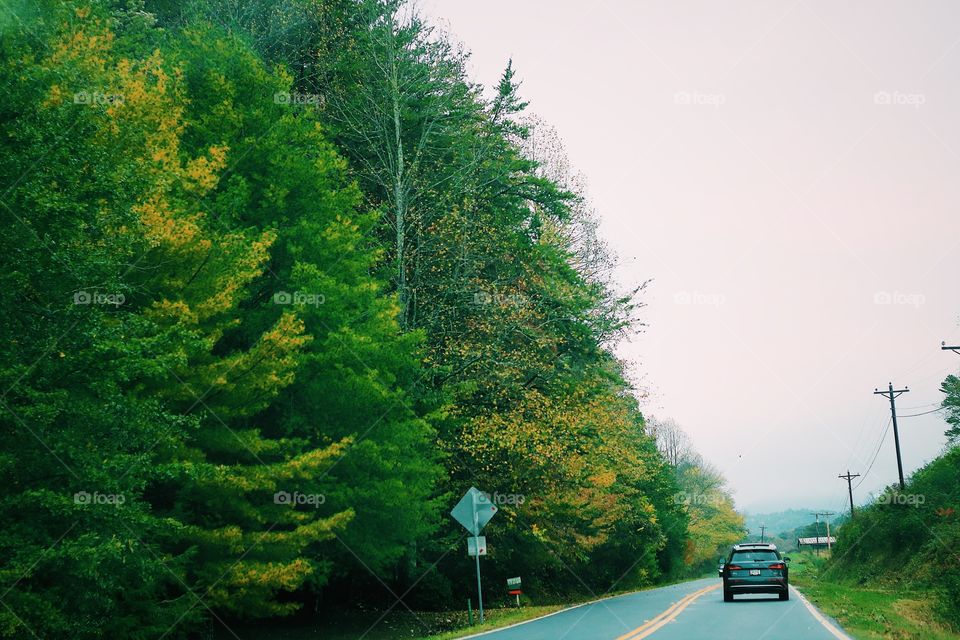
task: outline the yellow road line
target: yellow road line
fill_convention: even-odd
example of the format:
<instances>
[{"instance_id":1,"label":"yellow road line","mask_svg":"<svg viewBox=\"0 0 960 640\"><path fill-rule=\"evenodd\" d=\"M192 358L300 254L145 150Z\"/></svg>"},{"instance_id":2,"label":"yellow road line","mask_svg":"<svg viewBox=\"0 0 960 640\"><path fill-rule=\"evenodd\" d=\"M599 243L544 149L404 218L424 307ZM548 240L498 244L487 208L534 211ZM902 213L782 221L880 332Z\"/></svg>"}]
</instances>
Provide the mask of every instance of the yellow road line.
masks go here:
<instances>
[{"instance_id":1,"label":"yellow road line","mask_svg":"<svg viewBox=\"0 0 960 640\"><path fill-rule=\"evenodd\" d=\"M670 614L673 610L680 606L690 598L700 592L696 591L686 595L678 601L673 604L666 610L649 620L639 627L630 631L615 640L629 640L636 634L644 630L648 627L656 623L665 616Z\"/></svg>"},{"instance_id":2,"label":"yellow road line","mask_svg":"<svg viewBox=\"0 0 960 640\"><path fill-rule=\"evenodd\" d=\"M717 584L700 591L696 593L679 607L672 612L672 613L644 631L640 634L632 637L631 640L640 640L649 636L664 626L678 617L682 611L700 597L708 592L718 588L722 585Z\"/></svg>"},{"instance_id":3,"label":"yellow road line","mask_svg":"<svg viewBox=\"0 0 960 640\"><path fill-rule=\"evenodd\" d=\"M694 601L703 595L718 588L721 584L714 584L689 594L674 604L666 610L637 628L617 638L616 640L640 640L647 637L666 624L674 619L688 606Z\"/></svg>"}]
</instances>

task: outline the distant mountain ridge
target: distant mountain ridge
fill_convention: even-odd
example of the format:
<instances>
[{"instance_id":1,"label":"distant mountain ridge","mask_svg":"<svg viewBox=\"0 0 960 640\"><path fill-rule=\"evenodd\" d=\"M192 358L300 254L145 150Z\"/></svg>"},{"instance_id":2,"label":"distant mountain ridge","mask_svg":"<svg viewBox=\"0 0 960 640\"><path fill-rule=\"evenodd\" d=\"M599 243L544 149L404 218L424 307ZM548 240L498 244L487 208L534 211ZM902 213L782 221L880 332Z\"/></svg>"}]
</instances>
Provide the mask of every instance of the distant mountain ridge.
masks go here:
<instances>
[{"instance_id":1,"label":"distant mountain ridge","mask_svg":"<svg viewBox=\"0 0 960 640\"><path fill-rule=\"evenodd\" d=\"M817 511L825 511L824 509L804 508L798 508L770 513L754 513L744 512L746 526L749 531L749 538L759 538L761 525L765 525L766 537L779 536L783 533L789 532L815 521L815 517L811 514Z\"/></svg>"}]
</instances>

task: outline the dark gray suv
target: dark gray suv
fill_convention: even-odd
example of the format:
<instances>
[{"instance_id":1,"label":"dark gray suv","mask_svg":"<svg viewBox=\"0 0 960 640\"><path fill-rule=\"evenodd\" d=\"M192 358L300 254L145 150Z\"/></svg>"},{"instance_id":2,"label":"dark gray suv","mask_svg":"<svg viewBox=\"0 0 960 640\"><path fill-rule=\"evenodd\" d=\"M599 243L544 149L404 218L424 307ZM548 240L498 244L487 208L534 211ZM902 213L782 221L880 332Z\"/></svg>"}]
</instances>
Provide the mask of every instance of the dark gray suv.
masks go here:
<instances>
[{"instance_id":1,"label":"dark gray suv","mask_svg":"<svg viewBox=\"0 0 960 640\"><path fill-rule=\"evenodd\" d=\"M724 602L731 602L735 594L752 593L776 593L780 600L789 600L788 567L789 558L781 557L775 545L766 543L746 543L733 546L722 570Z\"/></svg>"}]
</instances>

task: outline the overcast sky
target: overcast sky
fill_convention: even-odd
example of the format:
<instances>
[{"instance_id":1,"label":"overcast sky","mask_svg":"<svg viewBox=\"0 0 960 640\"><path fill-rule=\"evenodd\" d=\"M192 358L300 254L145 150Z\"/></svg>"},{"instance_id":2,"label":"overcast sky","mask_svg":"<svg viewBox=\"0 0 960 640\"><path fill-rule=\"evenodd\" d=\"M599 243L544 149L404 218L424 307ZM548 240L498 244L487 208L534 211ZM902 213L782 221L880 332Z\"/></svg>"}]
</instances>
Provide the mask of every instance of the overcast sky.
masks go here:
<instances>
[{"instance_id":1,"label":"overcast sky","mask_svg":"<svg viewBox=\"0 0 960 640\"><path fill-rule=\"evenodd\" d=\"M645 300L646 332L622 348L649 392L643 411L680 422L700 452L727 475L740 508L755 511L793 507L846 508L846 484L836 476L847 470L864 473L879 454L854 499L860 501L897 478L892 429L877 449L889 421L889 402L872 391L889 383L912 390L898 399L898 415L917 414L937 407L940 380L960 367L960 356L939 350L941 340L960 342L960 215L960 82L960 3L910 0L847 2L813 0L701 2L620 0L420 0L423 11L442 22L471 50L474 79L491 86L511 56L532 111L558 129L573 165L587 176L590 194L603 218L602 232L620 258L619 280L624 286L654 278ZM937 455L945 443L943 420L936 414L899 420L906 474Z\"/></svg>"}]
</instances>

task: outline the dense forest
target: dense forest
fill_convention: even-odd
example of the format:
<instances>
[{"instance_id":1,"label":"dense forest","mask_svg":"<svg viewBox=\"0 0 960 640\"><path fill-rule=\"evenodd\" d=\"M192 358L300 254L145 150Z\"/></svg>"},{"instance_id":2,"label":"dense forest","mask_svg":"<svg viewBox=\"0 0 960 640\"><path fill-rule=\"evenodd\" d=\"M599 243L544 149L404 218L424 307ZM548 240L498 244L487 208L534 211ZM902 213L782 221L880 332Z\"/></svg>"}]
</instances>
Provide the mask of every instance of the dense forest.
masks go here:
<instances>
[{"instance_id":1,"label":"dense forest","mask_svg":"<svg viewBox=\"0 0 960 640\"><path fill-rule=\"evenodd\" d=\"M597 216L553 129L529 112L509 62L497 87L479 87L467 75L465 49L395 0L22 0L2 8L0 211L3 221L0 494L0 636L15 638L190 638L215 621L323 614L332 607L355 606L413 608L461 607L475 593L462 530L447 513L471 485L502 498L500 512L485 531L491 550L482 567L491 589L520 574L531 597L544 600L644 586L704 569L744 528L719 474L691 451L677 457L667 430L648 425L615 345L637 326L644 286L619 291L612 278L613 258L597 234Z\"/></svg>"}]
</instances>

